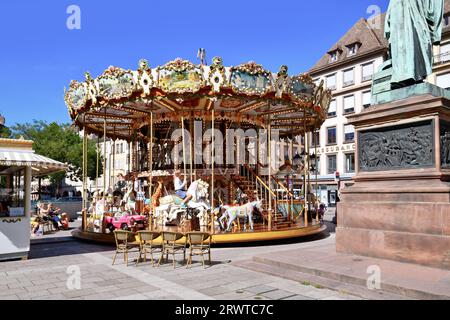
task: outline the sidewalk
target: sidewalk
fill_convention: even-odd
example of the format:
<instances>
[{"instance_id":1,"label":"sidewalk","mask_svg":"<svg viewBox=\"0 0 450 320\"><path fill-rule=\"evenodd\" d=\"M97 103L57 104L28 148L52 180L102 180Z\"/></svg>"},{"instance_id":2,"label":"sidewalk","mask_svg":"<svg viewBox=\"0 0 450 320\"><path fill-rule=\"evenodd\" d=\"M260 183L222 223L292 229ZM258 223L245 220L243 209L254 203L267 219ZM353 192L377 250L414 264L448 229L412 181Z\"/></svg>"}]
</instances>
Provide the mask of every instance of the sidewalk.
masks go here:
<instances>
[{"instance_id":1,"label":"sidewalk","mask_svg":"<svg viewBox=\"0 0 450 320\"><path fill-rule=\"evenodd\" d=\"M72 231L76 228L80 227L82 222L77 220L73 222L70 222L69 226L69 230L63 230L57 231L43 235L37 236L32 236L31 239L31 245L43 244L48 243L55 243L62 242L73 241L76 239L72 237Z\"/></svg>"},{"instance_id":2,"label":"sidewalk","mask_svg":"<svg viewBox=\"0 0 450 320\"><path fill-rule=\"evenodd\" d=\"M292 250L273 252L269 255L255 255L252 259L236 264L241 267L270 274L276 274L281 277L304 282L311 282L324 287L335 290L347 291L369 299L394 299L398 298L415 299L450 299L450 270L445 270L394 261L336 253L335 248L335 240L334 235L317 246ZM368 290L367 281L375 269L380 270L381 290Z\"/></svg>"}]
</instances>

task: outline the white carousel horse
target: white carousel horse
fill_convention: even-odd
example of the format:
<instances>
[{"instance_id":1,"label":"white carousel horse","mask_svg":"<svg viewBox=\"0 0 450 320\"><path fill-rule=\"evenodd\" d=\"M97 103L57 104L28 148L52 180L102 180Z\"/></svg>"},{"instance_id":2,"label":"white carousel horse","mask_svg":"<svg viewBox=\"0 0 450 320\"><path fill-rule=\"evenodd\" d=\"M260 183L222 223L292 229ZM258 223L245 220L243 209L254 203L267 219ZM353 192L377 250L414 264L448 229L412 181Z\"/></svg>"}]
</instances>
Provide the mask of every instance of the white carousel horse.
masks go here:
<instances>
[{"instance_id":1,"label":"white carousel horse","mask_svg":"<svg viewBox=\"0 0 450 320\"><path fill-rule=\"evenodd\" d=\"M186 208L194 209L201 212L197 215L203 223L207 218L207 211L209 210L208 197L208 191L209 185L205 182L201 180L197 180L192 183L187 192L188 194L192 195L192 199L186 204ZM163 225L167 222L171 222L177 219L180 213L186 213L186 209L182 206L183 200L175 195L170 195L160 199L160 206L155 209L155 217L158 222Z\"/></svg>"},{"instance_id":2,"label":"white carousel horse","mask_svg":"<svg viewBox=\"0 0 450 320\"><path fill-rule=\"evenodd\" d=\"M127 184L127 191L124 196L123 201L125 202L125 206L126 210L135 210L135 198L133 192L134 191L133 186L133 181L128 181Z\"/></svg>"},{"instance_id":3,"label":"white carousel horse","mask_svg":"<svg viewBox=\"0 0 450 320\"><path fill-rule=\"evenodd\" d=\"M223 230L224 228L223 222L226 218L228 222L228 226L226 230L228 233L231 229L233 222L240 218L243 218L249 221L251 230L254 230L253 217L253 213L254 209L262 211L262 200L256 200L258 201L250 202L242 206L227 207L225 212L219 220L220 225ZM246 230L246 222L244 225L244 230Z\"/></svg>"}]
</instances>

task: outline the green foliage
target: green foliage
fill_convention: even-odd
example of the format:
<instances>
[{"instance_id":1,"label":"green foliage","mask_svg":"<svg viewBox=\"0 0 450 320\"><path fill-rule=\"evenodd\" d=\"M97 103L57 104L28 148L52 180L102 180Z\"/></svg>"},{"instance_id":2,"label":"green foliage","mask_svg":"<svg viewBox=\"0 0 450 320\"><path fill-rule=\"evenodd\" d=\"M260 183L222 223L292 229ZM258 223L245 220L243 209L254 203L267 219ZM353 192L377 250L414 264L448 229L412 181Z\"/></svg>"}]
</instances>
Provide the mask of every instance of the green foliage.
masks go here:
<instances>
[{"instance_id":1,"label":"green foliage","mask_svg":"<svg viewBox=\"0 0 450 320\"><path fill-rule=\"evenodd\" d=\"M8 127L4 126L0 126L0 138L10 138L11 136L11 131Z\"/></svg>"},{"instance_id":2,"label":"green foliage","mask_svg":"<svg viewBox=\"0 0 450 320\"><path fill-rule=\"evenodd\" d=\"M69 168L68 172L57 173L50 176L52 182L59 186L66 176L73 181L80 181L82 178L82 168L83 142L78 132L68 124L59 124L55 122L48 124L47 122L34 120L33 123L17 124L11 128L13 138L18 138L22 137L28 140L34 141L33 148L39 154L67 164ZM88 139L88 177L92 179L96 179L96 161L97 157L96 150L96 145L94 141ZM102 166L99 166L99 175L102 175Z\"/></svg>"}]
</instances>

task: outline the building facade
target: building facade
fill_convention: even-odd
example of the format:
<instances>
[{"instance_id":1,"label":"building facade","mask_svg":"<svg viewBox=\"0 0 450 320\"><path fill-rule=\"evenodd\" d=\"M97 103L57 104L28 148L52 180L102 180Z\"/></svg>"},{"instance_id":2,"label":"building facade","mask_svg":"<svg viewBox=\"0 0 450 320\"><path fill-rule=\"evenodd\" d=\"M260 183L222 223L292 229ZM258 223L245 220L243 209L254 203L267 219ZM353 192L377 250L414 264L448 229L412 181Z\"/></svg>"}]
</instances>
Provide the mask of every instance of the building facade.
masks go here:
<instances>
[{"instance_id":1,"label":"building facade","mask_svg":"<svg viewBox=\"0 0 450 320\"><path fill-rule=\"evenodd\" d=\"M316 82L324 81L325 86L333 91L333 99L329 109L328 118L318 132L311 139L313 149L319 159L318 172L319 188L318 192L322 202L335 207L339 180L336 177L336 172L340 173L340 182L344 182L352 179L355 172L355 154L356 150L354 128L347 123L347 116L352 114L361 112L371 104L371 98L372 76L387 58L388 44L384 36L384 25L385 13L367 20L362 18L315 64L309 72ZM433 74L426 80L443 88L450 88L450 0L445 0L444 30L441 45L434 48L434 63Z\"/></svg>"}]
</instances>

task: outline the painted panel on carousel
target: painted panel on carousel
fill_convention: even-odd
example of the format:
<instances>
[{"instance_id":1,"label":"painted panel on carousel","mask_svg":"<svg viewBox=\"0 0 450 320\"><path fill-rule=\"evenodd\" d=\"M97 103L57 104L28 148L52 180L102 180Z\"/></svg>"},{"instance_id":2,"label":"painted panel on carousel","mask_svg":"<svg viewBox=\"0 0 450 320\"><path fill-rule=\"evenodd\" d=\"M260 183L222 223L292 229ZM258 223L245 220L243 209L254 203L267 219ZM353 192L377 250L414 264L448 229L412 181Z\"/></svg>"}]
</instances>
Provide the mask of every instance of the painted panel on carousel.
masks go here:
<instances>
[{"instance_id":1,"label":"painted panel on carousel","mask_svg":"<svg viewBox=\"0 0 450 320\"><path fill-rule=\"evenodd\" d=\"M166 92L183 93L189 92L194 93L200 90L204 83L201 69L188 61L177 59L159 68L159 87Z\"/></svg>"},{"instance_id":2,"label":"painted panel on carousel","mask_svg":"<svg viewBox=\"0 0 450 320\"><path fill-rule=\"evenodd\" d=\"M72 81L70 84L69 90L65 92L65 100L67 104L69 107L69 111L71 114L85 106L89 98L87 90L86 85L85 83L80 83L76 81Z\"/></svg>"},{"instance_id":3,"label":"painted panel on carousel","mask_svg":"<svg viewBox=\"0 0 450 320\"><path fill-rule=\"evenodd\" d=\"M314 90L315 86L310 76L305 75L302 75L298 76L292 77L292 79L289 90L290 94L297 99L305 101L309 101L313 98Z\"/></svg>"},{"instance_id":4,"label":"painted panel on carousel","mask_svg":"<svg viewBox=\"0 0 450 320\"><path fill-rule=\"evenodd\" d=\"M131 96L135 89L135 83L133 77L133 72L114 67L109 67L97 80L99 88L99 94L105 99L118 99L127 97Z\"/></svg>"},{"instance_id":5,"label":"painted panel on carousel","mask_svg":"<svg viewBox=\"0 0 450 320\"><path fill-rule=\"evenodd\" d=\"M246 94L253 95L263 95L267 93L272 87L270 79L270 73L266 71L259 65L253 62L249 62L251 63L244 64L234 68L232 68L231 77L231 84L233 91Z\"/></svg>"}]
</instances>

